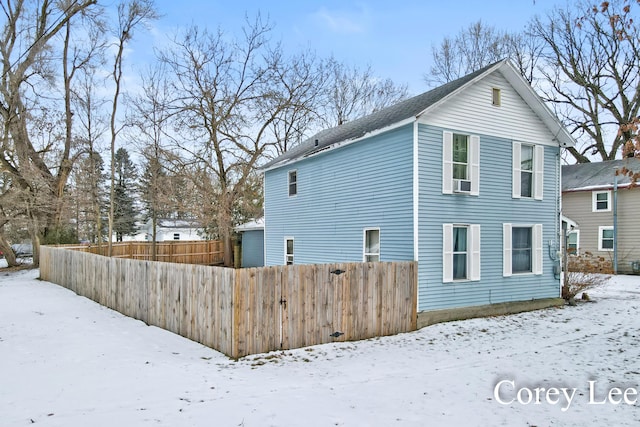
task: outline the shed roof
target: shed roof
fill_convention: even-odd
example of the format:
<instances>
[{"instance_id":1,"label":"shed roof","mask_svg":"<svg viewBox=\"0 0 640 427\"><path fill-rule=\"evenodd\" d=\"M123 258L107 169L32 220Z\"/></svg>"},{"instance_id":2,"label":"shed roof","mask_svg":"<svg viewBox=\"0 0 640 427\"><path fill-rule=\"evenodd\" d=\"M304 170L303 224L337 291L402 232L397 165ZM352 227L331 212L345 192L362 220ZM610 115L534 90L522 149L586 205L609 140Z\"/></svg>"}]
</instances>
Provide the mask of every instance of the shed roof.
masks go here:
<instances>
[{"instance_id":1,"label":"shed roof","mask_svg":"<svg viewBox=\"0 0 640 427\"><path fill-rule=\"evenodd\" d=\"M408 120L414 120L447 98L462 90L467 86L489 74L500 69L507 79L528 104L549 128L563 146L573 146L575 141L546 106L524 78L518 73L509 61L505 59L482 68L463 77L363 117L332 128L323 130L265 165L261 169L266 170L278 167L326 150L344 142L357 140L373 132L381 130Z\"/></svg>"},{"instance_id":2,"label":"shed roof","mask_svg":"<svg viewBox=\"0 0 640 427\"><path fill-rule=\"evenodd\" d=\"M627 158L625 159L567 165L562 165L562 191L582 191L612 188L614 184L615 170L626 166L629 170L640 171L640 159L636 158ZM631 183L628 176L618 176L618 185L622 187L627 186Z\"/></svg>"}]
</instances>

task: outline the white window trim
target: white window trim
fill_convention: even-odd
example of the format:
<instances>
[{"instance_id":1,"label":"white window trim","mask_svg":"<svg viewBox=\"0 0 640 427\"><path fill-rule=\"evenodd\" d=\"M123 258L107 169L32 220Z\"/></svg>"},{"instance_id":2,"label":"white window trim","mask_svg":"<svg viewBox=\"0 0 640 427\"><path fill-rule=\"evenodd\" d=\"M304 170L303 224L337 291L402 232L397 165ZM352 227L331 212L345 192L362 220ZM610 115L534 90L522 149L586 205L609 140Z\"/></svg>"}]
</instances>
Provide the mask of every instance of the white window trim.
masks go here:
<instances>
[{"instance_id":1,"label":"white window trim","mask_svg":"<svg viewBox=\"0 0 640 427\"><path fill-rule=\"evenodd\" d=\"M529 144L518 142L513 142L512 159L512 198L523 199L543 200L544 174L544 146L541 145ZM533 147L533 180L532 197L521 197L521 145L528 145Z\"/></svg>"},{"instance_id":2,"label":"white window trim","mask_svg":"<svg viewBox=\"0 0 640 427\"><path fill-rule=\"evenodd\" d=\"M368 227L363 229L363 247L362 245L363 251L363 262L367 262L367 256L373 255L377 255L378 257L378 261L382 260L381 259L381 232L379 227ZM378 242L379 250L377 254L375 253L367 253L366 250L366 240L367 232L369 231L373 231L375 230L379 231L378 232L378 238L379 238Z\"/></svg>"},{"instance_id":3,"label":"white window trim","mask_svg":"<svg viewBox=\"0 0 640 427\"><path fill-rule=\"evenodd\" d=\"M567 232L566 246L565 251L568 251L569 247L568 248L569 244L568 237L571 233L576 235L576 252L570 255L578 255L580 251L580 230L576 229Z\"/></svg>"},{"instance_id":4,"label":"white window trim","mask_svg":"<svg viewBox=\"0 0 640 427\"><path fill-rule=\"evenodd\" d=\"M606 190L602 191L593 191L592 194L592 212L610 212L612 209L612 194L611 190ZM607 194L607 209L597 209L597 195L600 194Z\"/></svg>"},{"instance_id":5,"label":"white window trim","mask_svg":"<svg viewBox=\"0 0 640 427\"><path fill-rule=\"evenodd\" d=\"M491 92L492 94L492 105L496 107L500 107L501 105L501 89L496 87L493 87Z\"/></svg>"},{"instance_id":6,"label":"white window trim","mask_svg":"<svg viewBox=\"0 0 640 427\"><path fill-rule=\"evenodd\" d=\"M481 280L480 268L481 264L481 258L480 244L481 240L480 233L480 224L452 224L443 224L443 283L478 281ZM467 279L453 279L453 227L468 227L467 242Z\"/></svg>"},{"instance_id":7,"label":"white window trim","mask_svg":"<svg viewBox=\"0 0 640 427\"><path fill-rule=\"evenodd\" d=\"M298 193L298 178L297 169L287 170L287 191L288 197L296 197ZM295 171L296 176L296 180L295 185L296 183L296 190L295 194L291 194L291 173L294 173Z\"/></svg>"},{"instance_id":8,"label":"white window trim","mask_svg":"<svg viewBox=\"0 0 640 427\"><path fill-rule=\"evenodd\" d=\"M615 249L611 248L603 248L602 243L603 239L602 238L602 232L605 230L614 230L614 226L599 226L598 231L598 251L611 252ZM614 247L615 245L615 234L614 236Z\"/></svg>"},{"instance_id":9,"label":"white window trim","mask_svg":"<svg viewBox=\"0 0 640 427\"><path fill-rule=\"evenodd\" d=\"M471 191L467 194L475 196L479 196L480 150L480 137L477 135L472 135L464 133L459 134L468 136L468 178L471 183ZM453 136L454 132L450 131L443 131L443 135L442 190L442 194L454 194L453 165ZM457 195L466 193L454 193Z\"/></svg>"},{"instance_id":10,"label":"white window trim","mask_svg":"<svg viewBox=\"0 0 640 427\"><path fill-rule=\"evenodd\" d=\"M286 237L285 235L284 240L284 265L288 265L288 263L287 263L289 255L287 251L287 243L289 240L293 241L293 247L294 251L291 255L292 258L291 261L292 266L295 262L295 241L294 237Z\"/></svg>"},{"instance_id":11,"label":"white window trim","mask_svg":"<svg viewBox=\"0 0 640 427\"><path fill-rule=\"evenodd\" d=\"M541 275L543 272L543 224L521 224L503 223L503 277L530 275ZM512 272L512 228L532 228L532 272L514 273Z\"/></svg>"}]
</instances>

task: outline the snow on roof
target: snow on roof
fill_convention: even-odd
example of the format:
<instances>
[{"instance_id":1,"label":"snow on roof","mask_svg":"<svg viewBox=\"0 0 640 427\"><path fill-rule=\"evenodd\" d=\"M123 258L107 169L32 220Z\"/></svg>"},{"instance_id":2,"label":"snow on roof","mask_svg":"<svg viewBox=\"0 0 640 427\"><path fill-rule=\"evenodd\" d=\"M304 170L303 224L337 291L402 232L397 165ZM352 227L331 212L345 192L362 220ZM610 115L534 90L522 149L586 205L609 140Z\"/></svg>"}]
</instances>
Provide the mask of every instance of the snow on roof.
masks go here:
<instances>
[{"instance_id":1,"label":"snow on roof","mask_svg":"<svg viewBox=\"0 0 640 427\"><path fill-rule=\"evenodd\" d=\"M261 217L248 222L237 226L235 229L238 232L250 231L255 230L264 230L264 217Z\"/></svg>"}]
</instances>

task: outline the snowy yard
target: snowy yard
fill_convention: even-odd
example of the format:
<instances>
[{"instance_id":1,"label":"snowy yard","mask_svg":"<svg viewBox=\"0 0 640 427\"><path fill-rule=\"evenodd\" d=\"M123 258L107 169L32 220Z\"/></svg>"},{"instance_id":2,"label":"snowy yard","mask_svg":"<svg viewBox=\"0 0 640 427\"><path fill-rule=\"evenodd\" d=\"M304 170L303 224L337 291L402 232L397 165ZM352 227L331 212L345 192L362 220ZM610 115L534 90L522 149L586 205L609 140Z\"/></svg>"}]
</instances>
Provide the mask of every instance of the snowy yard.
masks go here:
<instances>
[{"instance_id":1,"label":"snowy yard","mask_svg":"<svg viewBox=\"0 0 640 427\"><path fill-rule=\"evenodd\" d=\"M358 342L322 345L309 348L252 356L236 361L196 343L102 307L59 286L37 280L38 271L0 272L0 426L42 425L47 426L339 426L587 426L640 425L640 277L620 276L590 293L595 302L516 315L438 324L412 333Z\"/></svg>"}]
</instances>

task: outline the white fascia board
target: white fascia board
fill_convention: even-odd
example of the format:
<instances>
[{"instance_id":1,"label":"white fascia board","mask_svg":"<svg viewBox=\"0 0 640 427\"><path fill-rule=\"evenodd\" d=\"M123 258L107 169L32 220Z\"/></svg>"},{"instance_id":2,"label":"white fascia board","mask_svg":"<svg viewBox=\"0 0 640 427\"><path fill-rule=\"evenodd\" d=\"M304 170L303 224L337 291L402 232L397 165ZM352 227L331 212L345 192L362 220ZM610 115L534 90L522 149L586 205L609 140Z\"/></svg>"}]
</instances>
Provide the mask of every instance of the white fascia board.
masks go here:
<instances>
[{"instance_id":1,"label":"white fascia board","mask_svg":"<svg viewBox=\"0 0 640 427\"><path fill-rule=\"evenodd\" d=\"M328 153L336 149L341 148L389 131L412 123L417 119L415 117L411 117L395 123L391 125L369 132L358 138L348 140L344 140L325 147L317 152L307 155L303 155L294 159L289 159L273 165L269 168L261 169L262 173L283 167L284 166L289 166L300 161Z\"/></svg>"}]
</instances>

